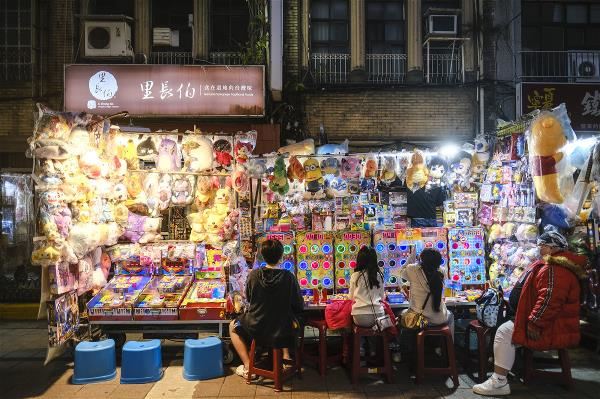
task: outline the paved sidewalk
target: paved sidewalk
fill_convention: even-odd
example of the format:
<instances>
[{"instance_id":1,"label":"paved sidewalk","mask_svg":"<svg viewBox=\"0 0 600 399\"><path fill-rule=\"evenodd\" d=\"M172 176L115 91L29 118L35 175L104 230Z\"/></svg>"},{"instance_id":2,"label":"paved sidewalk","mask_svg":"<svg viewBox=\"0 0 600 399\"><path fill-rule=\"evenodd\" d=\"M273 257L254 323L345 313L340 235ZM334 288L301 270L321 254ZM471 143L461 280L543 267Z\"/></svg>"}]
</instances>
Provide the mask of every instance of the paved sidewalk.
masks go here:
<instances>
[{"instance_id":1,"label":"paved sidewalk","mask_svg":"<svg viewBox=\"0 0 600 399\"><path fill-rule=\"evenodd\" d=\"M460 376L460 387L456 390L448 388L452 383L443 379L427 379L423 385L416 386L409 374L405 364L398 364L394 384L385 384L377 380L365 378L359 386L352 386L346 372L341 369L330 370L326 378L321 379L313 369L307 366L302 379L294 379L285 386L285 392L275 394L270 383L248 385L229 368L225 377L210 381L190 382L182 378L182 343L165 341L163 351L165 374L162 380L154 384L132 385L119 385L119 375L112 382L82 386L70 384L73 366L71 359L65 357L55 361L44 367L46 340L46 322L0 322L0 398L54 398L58 399L79 398L92 399L96 398L129 399L156 398L217 398L238 397L251 398L274 397L311 399L316 398L416 398L420 399L435 398L481 398L471 392L473 381L463 372ZM600 356L586 349L578 349L571 352L576 383L574 391L569 392L550 381L541 381L531 386L525 386L517 381L512 381L513 398L598 398L600 390Z\"/></svg>"}]
</instances>

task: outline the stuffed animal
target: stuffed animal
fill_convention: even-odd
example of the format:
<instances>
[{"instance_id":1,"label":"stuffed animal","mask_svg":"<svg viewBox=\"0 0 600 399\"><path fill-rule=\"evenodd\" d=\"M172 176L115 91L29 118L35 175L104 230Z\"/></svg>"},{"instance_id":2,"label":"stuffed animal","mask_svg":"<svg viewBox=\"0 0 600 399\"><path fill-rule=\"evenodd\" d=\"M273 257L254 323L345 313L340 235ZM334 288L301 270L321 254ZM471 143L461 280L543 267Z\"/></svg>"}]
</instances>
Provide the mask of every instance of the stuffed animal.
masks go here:
<instances>
[{"instance_id":1,"label":"stuffed animal","mask_svg":"<svg viewBox=\"0 0 600 399\"><path fill-rule=\"evenodd\" d=\"M222 242L233 240L236 236L238 232L239 219L240 213L239 209L235 209L228 214L224 220L221 228L218 233L220 238Z\"/></svg>"},{"instance_id":2,"label":"stuffed animal","mask_svg":"<svg viewBox=\"0 0 600 399\"><path fill-rule=\"evenodd\" d=\"M120 226L124 226L123 227L127 225L129 212L128 208L122 203L115 205L113 211L114 219L116 223Z\"/></svg>"},{"instance_id":3,"label":"stuffed animal","mask_svg":"<svg viewBox=\"0 0 600 399\"><path fill-rule=\"evenodd\" d=\"M516 233L516 237L519 242L535 242L538 234L537 226L530 224L522 224L518 226Z\"/></svg>"},{"instance_id":4,"label":"stuffed animal","mask_svg":"<svg viewBox=\"0 0 600 399\"><path fill-rule=\"evenodd\" d=\"M326 144L318 147L316 153L319 155L330 155L347 154L348 150L349 140L347 139L340 144Z\"/></svg>"},{"instance_id":5,"label":"stuffed animal","mask_svg":"<svg viewBox=\"0 0 600 399\"><path fill-rule=\"evenodd\" d=\"M412 155L411 160L411 165L407 169L406 185L409 190L414 191L424 187L427 183L429 179L429 171L426 167L424 157L422 152L418 150L415 150Z\"/></svg>"},{"instance_id":6,"label":"stuffed animal","mask_svg":"<svg viewBox=\"0 0 600 399\"><path fill-rule=\"evenodd\" d=\"M352 179L356 179L360 178L362 162L360 158L354 157L344 157L341 161L341 176L348 180Z\"/></svg>"},{"instance_id":7,"label":"stuffed animal","mask_svg":"<svg viewBox=\"0 0 600 399\"><path fill-rule=\"evenodd\" d=\"M36 122L34 137L35 140L42 139L57 139L65 141L68 140L71 129L71 122L67 119L65 114L54 111L39 103L37 104L38 112L38 119Z\"/></svg>"},{"instance_id":8,"label":"stuffed animal","mask_svg":"<svg viewBox=\"0 0 600 399\"><path fill-rule=\"evenodd\" d=\"M159 183L159 209L162 211L166 210L169 206L172 194L171 185L172 187L172 180L171 175L165 174L161 176Z\"/></svg>"},{"instance_id":9,"label":"stuffed animal","mask_svg":"<svg viewBox=\"0 0 600 399\"><path fill-rule=\"evenodd\" d=\"M289 159L289 163L287 173L288 180L292 182L297 181L301 183L303 182L305 175L304 168L296 156L291 156Z\"/></svg>"},{"instance_id":10,"label":"stuffed animal","mask_svg":"<svg viewBox=\"0 0 600 399\"><path fill-rule=\"evenodd\" d=\"M254 145L252 143L239 141L235 144L234 149L234 154L237 164L245 164L247 161L250 155L254 149Z\"/></svg>"},{"instance_id":11,"label":"stuffed animal","mask_svg":"<svg viewBox=\"0 0 600 399\"><path fill-rule=\"evenodd\" d=\"M325 175L339 176L340 174L340 161L336 158L331 157L333 158L327 158L321 161L321 165L322 173Z\"/></svg>"},{"instance_id":12,"label":"stuffed animal","mask_svg":"<svg viewBox=\"0 0 600 399\"><path fill-rule=\"evenodd\" d=\"M306 140L296 143L291 144L280 148L277 151L278 154L283 154L287 153L291 156L296 155L313 155L315 152L314 139L306 139Z\"/></svg>"},{"instance_id":13,"label":"stuffed animal","mask_svg":"<svg viewBox=\"0 0 600 399\"><path fill-rule=\"evenodd\" d=\"M204 211L203 219L204 221L204 228L206 233L206 237L205 242L208 244L218 248L222 247L223 243L219 236L219 232L225 220L227 213L222 213L215 211L209 209Z\"/></svg>"},{"instance_id":14,"label":"stuffed animal","mask_svg":"<svg viewBox=\"0 0 600 399\"><path fill-rule=\"evenodd\" d=\"M455 159L451 166L452 176L453 185L454 185L453 189L456 191L468 191L472 189L472 181L471 174L472 162L472 158L471 154L465 151L461 151Z\"/></svg>"},{"instance_id":15,"label":"stuffed animal","mask_svg":"<svg viewBox=\"0 0 600 399\"><path fill-rule=\"evenodd\" d=\"M238 167L235 171L232 178L233 182L233 187L235 191L239 194L244 195L249 192L250 184L250 180L247 171L242 167Z\"/></svg>"},{"instance_id":16,"label":"stuffed animal","mask_svg":"<svg viewBox=\"0 0 600 399\"><path fill-rule=\"evenodd\" d=\"M118 181L122 181L125 176L126 176L127 172L127 164L125 160L121 159L116 156L111 157L108 162L109 173L109 177L114 180Z\"/></svg>"},{"instance_id":17,"label":"stuffed animal","mask_svg":"<svg viewBox=\"0 0 600 399\"><path fill-rule=\"evenodd\" d=\"M477 156L478 160L484 164L488 162L490 157L489 150L489 145L488 141L485 136L480 134L475 137L474 142L474 149Z\"/></svg>"},{"instance_id":18,"label":"stuffed animal","mask_svg":"<svg viewBox=\"0 0 600 399\"><path fill-rule=\"evenodd\" d=\"M513 223L508 222L510 223L505 223L502 227L502 237L509 239L509 238L515 234L516 230L516 225Z\"/></svg>"},{"instance_id":19,"label":"stuffed animal","mask_svg":"<svg viewBox=\"0 0 600 399\"><path fill-rule=\"evenodd\" d=\"M212 168L214 158L212 142L208 138L194 135L184 137L182 144L182 150L184 161L184 171L196 173L208 170Z\"/></svg>"},{"instance_id":20,"label":"stuffed animal","mask_svg":"<svg viewBox=\"0 0 600 399\"><path fill-rule=\"evenodd\" d=\"M379 177L380 181L385 184L390 184L394 182L397 178L396 169L396 158L392 156L385 156L382 161L382 165Z\"/></svg>"},{"instance_id":21,"label":"stuffed animal","mask_svg":"<svg viewBox=\"0 0 600 399\"><path fill-rule=\"evenodd\" d=\"M260 158L250 158L246 165L250 177L257 179L261 179L266 173L267 168L266 164L267 160Z\"/></svg>"},{"instance_id":22,"label":"stuffed animal","mask_svg":"<svg viewBox=\"0 0 600 399\"><path fill-rule=\"evenodd\" d=\"M338 177L330 175L326 175L325 182L325 191L328 197L332 198L343 197L348 195L348 182L343 178L338 176Z\"/></svg>"},{"instance_id":23,"label":"stuffed animal","mask_svg":"<svg viewBox=\"0 0 600 399\"><path fill-rule=\"evenodd\" d=\"M61 140L53 139L40 139L30 144L30 150L36 158L43 159L64 160L73 156L70 151L70 148L67 143Z\"/></svg>"},{"instance_id":24,"label":"stuffed animal","mask_svg":"<svg viewBox=\"0 0 600 399\"><path fill-rule=\"evenodd\" d=\"M203 212L194 212L196 213L191 213L187 215L187 219L191 229L189 240L193 242L200 242L206 240L206 235L204 227L203 218Z\"/></svg>"},{"instance_id":25,"label":"stuffed animal","mask_svg":"<svg viewBox=\"0 0 600 399\"><path fill-rule=\"evenodd\" d=\"M33 251L31 255L31 263L34 265L48 266L57 262L61 260L61 251L54 245L50 243L46 243L46 244Z\"/></svg>"},{"instance_id":26,"label":"stuffed animal","mask_svg":"<svg viewBox=\"0 0 600 399\"><path fill-rule=\"evenodd\" d=\"M372 157L368 157L366 160L363 174L365 179L371 178L375 178L377 175L378 167L376 158Z\"/></svg>"},{"instance_id":27,"label":"stuffed animal","mask_svg":"<svg viewBox=\"0 0 600 399\"><path fill-rule=\"evenodd\" d=\"M127 162L128 168L134 170L139 169L139 161L137 157L137 149L134 140L131 138L127 140L125 145L122 149L120 156L122 158Z\"/></svg>"},{"instance_id":28,"label":"stuffed animal","mask_svg":"<svg viewBox=\"0 0 600 399\"><path fill-rule=\"evenodd\" d=\"M272 191L281 195L285 195L289 190L289 186L284 158L280 156L276 159L272 177L270 175L270 180L269 187Z\"/></svg>"},{"instance_id":29,"label":"stuffed animal","mask_svg":"<svg viewBox=\"0 0 600 399\"><path fill-rule=\"evenodd\" d=\"M318 161L314 158L309 158L304 162L305 180L305 188L307 192L312 193L317 193L323 189L324 180L320 166Z\"/></svg>"},{"instance_id":30,"label":"stuffed animal","mask_svg":"<svg viewBox=\"0 0 600 399\"><path fill-rule=\"evenodd\" d=\"M123 237L133 243L145 243L157 241L162 238L159 232L161 222L161 218L153 218L136 214L132 212L129 212L127 226L123 235Z\"/></svg>"},{"instance_id":31,"label":"stuffed animal","mask_svg":"<svg viewBox=\"0 0 600 399\"><path fill-rule=\"evenodd\" d=\"M162 172L166 172L177 171L181 169L181 161L178 150L177 144L174 140L167 138L163 138L161 141L158 152L157 166L158 170Z\"/></svg>"},{"instance_id":32,"label":"stuffed animal","mask_svg":"<svg viewBox=\"0 0 600 399\"><path fill-rule=\"evenodd\" d=\"M428 170L429 168L429 180L428 185L434 187L440 187L444 185L444 177L446 173L447 169L447 165L446 161L442 158L437 156L433 156L429 161Z\"/></svg>"},{"instance_id":33,"label":"stuffed animal","mask_svg":"<svg viewBox=\"0 0 600 399\"><path fill-rule=\"evenodd\" d=\"M231 166L233 158L232 151L233 153L232 145L230 141L226 139L219 139L214 142L214 147L215 160L219 168L227 169Z\"/></svg>"},{"instance_id":34,"label":"stuffed animal","mask_svg":"<svg viewBox=\"0 0 600 399\"><path fill-rule=\"evenodd\" d=\"M223 187L218 189L215 193L214 202L214 211L219 214L224 215L228 213L231 206L231 202L232 196L231 189L228 187Z\"/></svg>"},{"instance_id":35,"label":"stuffed animal","mask_svg":"<svg viewBox=\"0 0 600 399\"><path fill-rule=\"evenodd\" d=\"M567 142L561 123L555 116L547 112L543 112L533 121L530 129L529 144L531 171L537 196L542 201L555 204L561 204L564 200L560 189L557 165L565 155L560 150L565 146Z\"/></svg>"},{"instance_id":36,"label":"stuffed animal","mask_svg":"<svg viewBox=\"0 0 600 399\"><path fill-rule=\"evenodd\" d=\"M77 265L78 269L78 278L77 295L82 295L88 291L92 290L93 286L93 266L92 259L90 255L86 255L80 260L79 260Z\"/></svg>"},{"instance_id":37,"label":"stuffed animal","mask_svg":"<svg viewBox=\"0 0 600 399\"><path fill-rule=\"evenodd\" d=\"M488 243L492 243L498 240L498 239L502 237L502 228L500 224L493 224L490 228L488 234Z\"/></svg>"},{"instance_id":38,"label":"stuffed animal","mask_svg":"<svg viewBox=\"0 0 600 399\"><path fill-rule=\"evenodd\" d=\"M135 202L143 202L142 198L141 198L144 191L143 188L143 175L140 173L130 173L127 177L125 182L127 189L128 194L128 198Z\"/></svg>"},{"instance_id":39,"label":"stuffed animal","mask_svg":"<svg viewBox=\"0 0 600 399\"><path fill-rule=\"evenodd\" d=\"M146 199L146 204L148 207L150 215L154 217L158 216L160 198L159 194L160 174L156 173L149 173L144 177L143 188Z\"/></svg>"},{"instance_id":40,"label":"stuffed animal","mask_svg":"<svg viewBox=\"0 0 600 399\"><path fill-rule=\"evenodd\" d=\"M195 198L194 200L195 208L199 210L203 210L210 202L213 196L215 190L218 186L218 180L213 179L207 176L200 176L197 178L196 187Z\"/></svg>"},{"instance_id":41,"label":"stuffed animal","mask_svg":"<svg viewBox=\"0 0 600 399\"><path fill-rule=\"evenodd\" d=\"M114 186L112 195L112 199L116 201L123 201L127 200L128 194L126 186L122 183L119 183Z\"/></svg>"},{"instance_id":42,"label":"stuffed animal","mask_svg":"<svg viewBox=\"0 0 600 399\"><path fill-rule=\"evenodd\" d=\"M158 155L158 151L155 143L153 138L149 134L146 138L141 141L137 146L136 151L137 157L143 161L156 162Z\"/></svg>"},{"instance_id":43,"label":"stuffed animal","mask_svg":"<svg viewBox=\"0 0 600 399\"><path fill-rule=\"evenodd\" d=\"M69 138L70 153L75 156L78 156L88 151L90 147L90 136L89 132L85 127L81 126L76 126L71 130Z\"/></svg>"},{"instance_id":44,"label":"stuffed animal","mask_svg":"<svg viewBox=\"0 0 600 399\"><path fill-rule=\"evenodd\" d=\"M171 203L176 206L183 206L191 204L194 198L194 181L193 176L178 176L173 180L172 188Z\"/></svg>"}]
</instances>

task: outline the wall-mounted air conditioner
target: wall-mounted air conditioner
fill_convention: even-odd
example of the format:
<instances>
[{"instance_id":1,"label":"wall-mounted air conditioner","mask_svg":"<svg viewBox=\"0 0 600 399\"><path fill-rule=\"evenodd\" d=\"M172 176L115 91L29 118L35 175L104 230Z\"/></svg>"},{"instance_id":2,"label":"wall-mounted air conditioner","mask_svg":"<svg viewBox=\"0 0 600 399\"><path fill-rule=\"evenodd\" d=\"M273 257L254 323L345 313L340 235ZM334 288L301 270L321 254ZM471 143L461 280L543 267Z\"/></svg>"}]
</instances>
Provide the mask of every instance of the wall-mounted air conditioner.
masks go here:
<instances>
[{"instance_id":1,"label":"wall-mounted air conditioner","mask_svg":"<svg viewBox=\"0 0 600 399\"><path fill-rule=\"evenodd\" d=\"M600 81L600 52L586 51L583 50L579 51L569 51L569 77L574 78L576 82L596 82Z\"/></svg>"},{"instance_id":2,"label":"wall-mounted air conditioner","mask_svg":"<svg viewBox=\"0 0 600 399\"><path fill-rule=\"evenodd\" d=\"M162 46L179 47L179 30L171 30L170 28L154 27L153 30L153 46Z\"/></svg>"},{"instance_id":3,"label":"wall-mounted air conditioner","mask_svg":"<svg viewBox=\"0 0 600 399\"><path fill-rule=\"evenodd\" d=\"M123 21L91 21L85 21L85 57L129 57L133 56L133 51L131 41L131 29L127 22Z\"/></svg>"},{"instance_id":4,"label":"wall-mounted air conditioner","mask_svg":"<svg viewBox=\"0 0 600 399\"><path fill-rule=\"evenodd\" d=\"M448 15L434 14L428 16L427 22L428 30L428 34L435 35L456 35L458 31L457 30L457 15Z\"/></svg>"}]
</instances>

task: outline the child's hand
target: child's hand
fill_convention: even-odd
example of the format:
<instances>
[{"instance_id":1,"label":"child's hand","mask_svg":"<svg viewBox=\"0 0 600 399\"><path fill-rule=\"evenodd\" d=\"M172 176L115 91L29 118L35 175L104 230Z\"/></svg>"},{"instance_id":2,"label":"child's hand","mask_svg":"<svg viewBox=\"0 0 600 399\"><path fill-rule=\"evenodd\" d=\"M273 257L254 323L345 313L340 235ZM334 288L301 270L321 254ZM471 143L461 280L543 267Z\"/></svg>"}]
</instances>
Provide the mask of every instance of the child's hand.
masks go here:
<instances>
[{"instance_id":1,"label":"child's hand","mask_svg":"<svg viewBox=\"0 0 600 399\"><path fill-rule=\"evenodd\" d=\"M407 261L407 264L415 264L417 260L416 257L416 250L415 246L411 245L409 247L409 253Z\"/></svg>"}]
</instances>

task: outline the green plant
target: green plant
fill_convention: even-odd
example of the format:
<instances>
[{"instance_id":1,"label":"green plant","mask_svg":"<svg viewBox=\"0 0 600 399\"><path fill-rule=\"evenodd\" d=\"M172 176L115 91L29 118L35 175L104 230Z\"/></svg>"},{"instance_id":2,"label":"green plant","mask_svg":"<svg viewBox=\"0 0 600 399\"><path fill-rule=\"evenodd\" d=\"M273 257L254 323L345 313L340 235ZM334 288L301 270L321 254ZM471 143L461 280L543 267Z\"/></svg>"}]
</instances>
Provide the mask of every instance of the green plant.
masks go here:
<instances>
[{"instance_id":1,"label":"green plant","mask_svg":"<svg viewBox=\"0 0 600 399\"><path fill-rule=\"evenodd\" d=\"M269 26L267 19L267 0L246 0L249 11L249 17L248 35L249 39L241 51L241 56L242 64L247 65L257 64L256 65L265 63L269 46L268 30Z\"/></svg>"}]
</instances>

